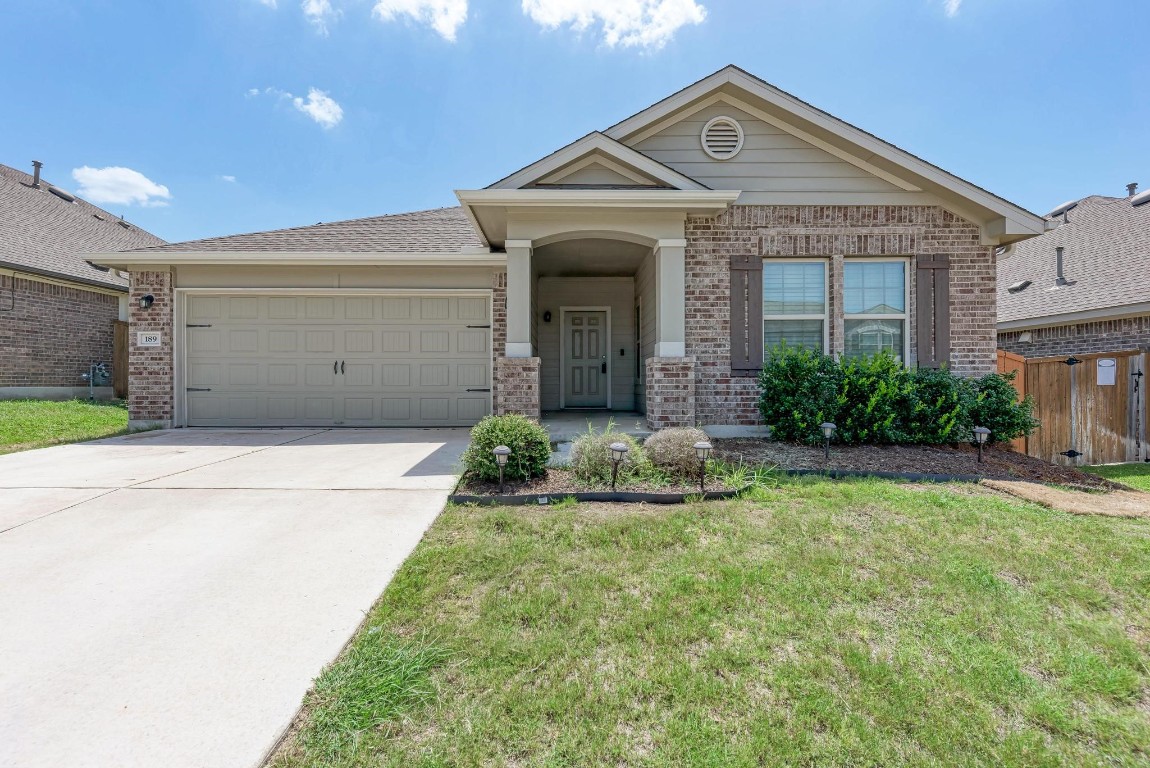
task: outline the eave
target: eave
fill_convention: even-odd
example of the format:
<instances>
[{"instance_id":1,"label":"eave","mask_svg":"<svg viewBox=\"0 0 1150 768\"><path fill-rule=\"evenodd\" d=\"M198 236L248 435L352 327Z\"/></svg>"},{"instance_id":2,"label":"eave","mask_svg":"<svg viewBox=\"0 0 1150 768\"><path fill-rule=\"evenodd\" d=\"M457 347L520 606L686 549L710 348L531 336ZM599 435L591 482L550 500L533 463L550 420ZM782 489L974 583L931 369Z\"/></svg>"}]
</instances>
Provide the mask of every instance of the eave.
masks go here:
<instances>
[{"instance_id":1,"label":"eave","mask_svg":"<svg viewBox=\"0 0 1150 768\"><path fill-rule=\"evenodd\" d=\"M197 265L259 266L427 266L450 267L497 267L506 264L506 254L489 252L473 253L449 252L439 253L363 252L263 252L241 251L232 252L218 251L184 252L170 251L150 252L142 251L92 255L88 258L99 263L124 268L135 267Z\"/></svg>"}]
</instances>

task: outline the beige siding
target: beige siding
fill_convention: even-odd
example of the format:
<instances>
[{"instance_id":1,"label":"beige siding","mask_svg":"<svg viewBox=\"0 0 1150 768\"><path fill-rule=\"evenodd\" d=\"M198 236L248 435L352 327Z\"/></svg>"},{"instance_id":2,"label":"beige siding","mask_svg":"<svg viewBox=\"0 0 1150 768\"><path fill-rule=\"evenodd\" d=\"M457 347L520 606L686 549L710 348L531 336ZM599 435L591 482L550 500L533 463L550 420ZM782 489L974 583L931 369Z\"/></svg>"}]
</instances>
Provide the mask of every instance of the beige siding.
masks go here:
<instances>
[{"instance_id":1,"label":"beige siding","mask_svg":"<svg viewBox=\"0 0 1150 768\"><path fill-rule=\"evenodd\" d=\"M548 183L563 184L611 185L622 185L629 186L637 184L634 180L598 163L594 163L557 179L553 179Z\"/></svg>"},{"instance_id":2,"label":"beige siding","mask_svg":"<svg viewBox=\"0 0 1150 768\"><path fill-rule=\"evenodd\" d=\"M541 381L543 410L557 410L560 406L560 307L607 306L611 308L611 336L608 347L611 354L612 409L626 411L635 410L634 354L635 344L634 313L635 281L631 278L557 278L543 277L537 282L538 312L550 311L553 315L550 323L540 322L538 326L538 353L542 360ZM624 356L619 355L619 349L624 349Z\"/></svg>"},{"instance_id":3,"label":"beige siding","mask_svg":"<svg viewBox=\"0 0 1150 768\"><path fill-rule=\"evenodd\" d=\"M176 288L367 288L490 289L493 268L462 267L296 267L222 266L205 265L179 267L176 276Z\"/></svg>"},{"instance_id":4,"label":"beige siding","mask_svg":"<svg viewBox=\"0 0 1150 768\"><path fill-rule=\"evenodd\" d=\"M822 193L874 196L876 204L889 195L906 196L897 187L734 107L719 103L706 108L633 145L638 151L714 189L738 189L750 193ZM720 114L736 119L743 128L745 138L741 151L732 160L718 161L711 158L702 150L700 136L706 122Z\"/></svg>"}]
</instances>

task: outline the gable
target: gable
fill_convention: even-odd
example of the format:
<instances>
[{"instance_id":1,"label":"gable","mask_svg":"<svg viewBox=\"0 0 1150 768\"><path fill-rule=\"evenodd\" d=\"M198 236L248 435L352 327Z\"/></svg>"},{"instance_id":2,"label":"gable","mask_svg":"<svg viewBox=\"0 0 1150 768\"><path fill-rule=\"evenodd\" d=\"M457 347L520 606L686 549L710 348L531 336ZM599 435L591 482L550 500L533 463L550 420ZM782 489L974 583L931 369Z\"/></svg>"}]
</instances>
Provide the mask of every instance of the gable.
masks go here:
<instances>
[{"instance_id":1,"label":"gable","mask_svg":"<svg viewBox=\"0 0 1150 768\"><path fill-rule=\"evenodd\" d=\"M668 125L655 127L654 132L642 132L625 143L649 157L714 189L738 189L748 194L741 202L767 202L753 193L798 194L858 194L879 198L910 191L894 184L749 113L733 104L734 99L720 99L676 119ZM713 118L733 118L743 130L742 147L735 156L726 160L715 159L704 151L701 137L705 127Z\"/></svg>"},{"instance_id":2,"label":"gable","mask_svg":"<svg viewBox=\"0 0 1150 768\"><path fill-rule=\"evenodd\" d=\"M531 186L646 187L658 187L665 186L648 175L614 161L601 154L596 152L569 164L529 185Z\"/></svg>"},{"instance_id":3,"label":"gable","mask_svg":"<svg viewBox=\"0 0 1150 768\"><path fill-rule=\"evenodd\" d=\"M594 132L494 183L487 189L525 189L561 185L617 186L636 188L660 188L686 190L707 189L704 185L660 163L652 158L598 132Z\"/></svg>"}]
</instances>

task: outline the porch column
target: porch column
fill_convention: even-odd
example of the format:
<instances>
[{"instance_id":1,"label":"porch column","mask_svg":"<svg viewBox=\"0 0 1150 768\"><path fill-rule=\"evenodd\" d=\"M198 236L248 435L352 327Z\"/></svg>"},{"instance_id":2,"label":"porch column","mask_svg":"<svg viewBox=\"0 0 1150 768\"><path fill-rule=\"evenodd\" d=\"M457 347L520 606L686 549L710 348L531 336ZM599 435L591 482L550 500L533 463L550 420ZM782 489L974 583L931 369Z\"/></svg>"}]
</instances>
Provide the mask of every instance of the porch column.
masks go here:
<instances>
[{"instance_id":1,"label":"porch column","mask_svg":"<svg viewBox=\"0 0 1150 768\"><path fill-rule=\"evenodd\" d=\"M505 307L506 341L503 356L496 355L494 372L495 395L493 405L495 414L520 414L536 420L540 420L540 358L534 356L531 340L532 240L509 240L505 241L507 257Z\"/></svg>"},{"instance_id":2,"label":"porch column","mask_svg":"<svg viewBox=\"0 0 1150 768\"><path fill-rule=\"evenodd\" d=\"M506 300L507 332L505 348L505 356L509 358L530 358L533 354L531 339L531 274L532 242L528 240L506 240L505 245L507 256L507 277Z\"/></svg>"},{"instance_id":3,"label":"porch column","mask_svg":"<svg viewBox=\"0 0 1150 768\"><path fill-rule=\"evenodd\" d=\"M656 287L656 341L654 351L654 357L685 357L685 239L660 239L654 250Z\"/></svg>"},{"instance_id":4,"label":"porch column","mask_svg":"<svg viewBox=\"0 0 1150 768\"><path fill-rule=\"evenodd\" d=\"M660 239L654 249L656 301L656 341L654 347L654 357L647 361L645 399L648 426L654 430L671 427L695 426L695 360L686 356L685 333L686 286L685 281L685 239Z\"/></svg>"}]
</instances>

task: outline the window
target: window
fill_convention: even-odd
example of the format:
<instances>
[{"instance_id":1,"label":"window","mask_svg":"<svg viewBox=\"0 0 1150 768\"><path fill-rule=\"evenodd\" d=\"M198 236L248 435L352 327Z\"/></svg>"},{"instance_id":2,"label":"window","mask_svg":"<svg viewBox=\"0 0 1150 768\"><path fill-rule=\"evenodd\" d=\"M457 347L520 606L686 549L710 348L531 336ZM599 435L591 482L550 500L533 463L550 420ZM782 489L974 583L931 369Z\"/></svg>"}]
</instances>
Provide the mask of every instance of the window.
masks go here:
<instances>
[{"instance_id":1,"label":"window","mask_svg":"<svg viewBox=\"0 0 1150 768\"><path fill-rule=\"evenodd\" d=\"M906 358L908 341L907 326L907 263L905 259L890 260L861 259L845 261L843 281L844 321L844 352L847 357L859 357L887 351L901 361Z\"/></svg>"},{"instance_id":2,"label":"window","mask_svg":"<svg viewBox=\"0 0 1150 768\"><path fill-rule=\"evenodd\" d=\"M785 341L787 345L801 347L822 353L826 353L827 325L827 263L821 260L787 261L770 259L763 262L763 292L764 346L768 349Z\"/></svg>"}]
</instances>

